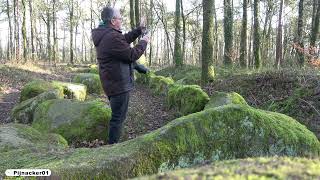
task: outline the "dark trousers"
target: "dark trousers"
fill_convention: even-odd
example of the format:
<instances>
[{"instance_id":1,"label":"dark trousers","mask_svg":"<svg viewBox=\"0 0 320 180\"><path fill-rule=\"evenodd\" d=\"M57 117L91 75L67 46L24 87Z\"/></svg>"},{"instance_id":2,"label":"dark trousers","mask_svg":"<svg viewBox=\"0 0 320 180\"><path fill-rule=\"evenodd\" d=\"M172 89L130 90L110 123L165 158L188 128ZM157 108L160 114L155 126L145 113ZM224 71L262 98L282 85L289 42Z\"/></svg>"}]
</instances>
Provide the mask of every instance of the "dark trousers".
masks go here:
<instances>
[{"instance_id":1,"label":"dark trousers","mask_svg":"<svg viewBox=\"0 0 320 180\"><path fill-rule=\"evenodd\" d=\"M109 138L108 143L111 144L117 143L119 141L122 130L123 123L126 118L127 113L128 109L129 96L129 92L125 92L117 95L112 96L108 96L109 99L112 112L112 117L109 124Z\"/></svg>"}]
</instances>

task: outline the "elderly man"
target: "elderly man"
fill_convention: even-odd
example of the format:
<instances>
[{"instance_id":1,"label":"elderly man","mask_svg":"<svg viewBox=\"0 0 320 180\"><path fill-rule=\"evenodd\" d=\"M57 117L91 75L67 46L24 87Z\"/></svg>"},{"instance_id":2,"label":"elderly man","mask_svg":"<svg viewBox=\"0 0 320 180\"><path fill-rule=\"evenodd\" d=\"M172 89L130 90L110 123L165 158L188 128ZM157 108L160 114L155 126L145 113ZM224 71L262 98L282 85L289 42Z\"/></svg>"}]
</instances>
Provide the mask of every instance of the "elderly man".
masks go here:
<instances>
[{"instance_id":1,"label":"elderly man","mask_svg":"<svg viewBox=\"0 0 320 180\"><path fill-rule=\"evenodd\" d=\"M101 82L104 90L110 102L112 113L112 117L109 126L109 137L108 144L118 143L121 134L123 123L126 118L127 110L128 112L129 93L133 88L134 79L133 74L133 69L135 68L140 72L146 73L146 69L141 66L137 66L135 63L145 51L150 37L147 35L143 36L137 44L133 48L129 45L138 38L145 30L144 25L140 26L128 33L123 35L121 31L122 18L119 10L109 7L105 7L101 13L102 24L100 24L98 28L92 30L92 38L96 49L99 66L99 73Z\"/></svg>"}]
</instances>

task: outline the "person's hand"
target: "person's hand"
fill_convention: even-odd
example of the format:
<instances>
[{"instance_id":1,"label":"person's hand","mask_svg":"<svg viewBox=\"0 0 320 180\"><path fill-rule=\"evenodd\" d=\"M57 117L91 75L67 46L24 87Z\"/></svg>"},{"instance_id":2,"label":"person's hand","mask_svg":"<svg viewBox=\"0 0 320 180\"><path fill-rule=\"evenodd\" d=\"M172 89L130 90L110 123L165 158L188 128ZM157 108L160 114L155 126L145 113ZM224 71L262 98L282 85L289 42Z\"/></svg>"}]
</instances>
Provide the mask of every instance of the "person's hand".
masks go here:
<instances>
[{"instance_id":1,"label":"person's hand","mask_svg":"<svg viewBox=\"0 0 320 180\"><path fill-rule=\"evenodd\" d=\"M150 37L148 33L146 34L140 39L147 42L148 43L149 43Z\"/></svg>"}]
</instances>

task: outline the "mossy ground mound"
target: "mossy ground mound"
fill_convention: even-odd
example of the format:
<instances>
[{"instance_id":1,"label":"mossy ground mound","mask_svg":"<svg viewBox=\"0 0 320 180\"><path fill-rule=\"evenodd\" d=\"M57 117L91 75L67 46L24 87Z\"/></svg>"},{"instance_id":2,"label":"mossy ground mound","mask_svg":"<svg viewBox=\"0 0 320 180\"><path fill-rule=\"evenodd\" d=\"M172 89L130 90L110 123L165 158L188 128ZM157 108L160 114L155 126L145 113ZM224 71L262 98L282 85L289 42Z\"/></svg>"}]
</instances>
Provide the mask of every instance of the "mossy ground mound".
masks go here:
<instances>
[{"instance_id":1,"label":"mossy ground mound","mask_svg":"<svg viewBox=\"0 0 320 180\"><path fill-rule=\"evenodd\" d=\"M155 94L163 95L167 95L168 91L170 86L174 84L174 83L173 79L169 77L157 76L150 76L149 82L149 86Z\"/></svg>"},{"instance_id":2,"label":"mossy ground mound","mask_svg":"<svg viewBox=\"0 0 320 180\"><path fill-rule=\"evenodd\" d=\"M52 90L58 90L62 92L66 98L72 99L76 99L81 101L85 100L86 96L86 88L84 85L80 84L69 83L57 81L51 81L53 82L41 80L35 80L28 83L22 88L21 93L20 100L21 102L34 97L44 92Z\"/></svg>"},{"instance_id":3,"label":"mossy ground mound","mask_svg":"<svg viewBox=\"0 0 320 180\"><path fill-rule=\"evenodd\" d=\"M61 148L66 148L68 145L66 140L61 136L57 134L44 134L29 126L21 124L9 123L11 124L6 124L0 125L0 150L1 154L12 150L21 149L25 149L32 148L36 149L42 147L50 147L54 149Z\"/></svg>"},{"instance_id":4,"label":"mossy ground mound","mask_svg":"<svg viewBox=\"0 0 320 180\"><path fill-rule=\"evenodd\" d=\"M54 99L62 99L64 98L64 94L59 90L51 90L44 92L30 99L28 99L22 102L14 107L11 112L11 118L13 122L26 124L31 123L32 123L33 119L33 114L38 105L43 102L47 100Z\"/></svg>"},{"instance_id":5,"label":"mossy ground mound","mask_svg":"<svg viewBox=\"0 0 320 180\"><path fill-rule=\"evenodd\" d=\"M320 115L319 111L320 107L320 82L319 84L320 77L317 73L310 71L308 76L305 72L297 72L290 70L283 70L281 71L271 71L260 73L235 75L218 79L208 85L208 86L203 89L210 95L215 91L230 92L232 91L240 94L245 98L249 105L266 110L275 111L289 115L308 127L308 129L314 132L320 141Z\"/></svg>"},{"instance_id":6,"label":"mossy ground mound","mask_svg":"<svg viewBox=\"0 0 320 180\"><path fill-rule=\"evenodd\" d=\"M207 94L202 90L200 86L196 85L174 85L169 88L167 99L168 104L169 108L175 108L180 114L185 115L203 110L206 104L209 100L209 98Z\"/></svg>"},{"instance_id":7,"label":"mossy ground mound","mask_svg":"<svg viewBox=\"0 0 320 180\"><path fill-rule=\"evenodd\" d=\"M234 160L230 160L213 163L215 164L189 169L183 169L170 172L160 173L156 175L137 178L135 179L143 180L147 180L164 179L168 180L185 179L242 179L309 179L320 179L320 159L293 158L285 157L272 157L268 158L253 158Z\"/></svg>"},{"instance_id":8,"label":"mossy ground mound","mask_svg":"<svg viewBox=\"0 0 320 180\"><path fill-rule=\"evenodd\" d=\"M103 89L101 83L100 78L98 74L88 73L80 73L74 76L76 77L73 78L73 82L78 83L79 83L83 84L87 86L88 93L92 94L93 93L97 94L101 94L103 93Z\"/></svg>"},{"instance_id":9,"label":"mossy ground mound","mask_svg":"<svg viewBox=\"0 0 320 180\"><path fill-rule=\"evenodd\" d=\"M200 85L201 79L201 67L194 66L190 65L185 65L181 67L173 67L175 66L165 68L154 73L157 75L168 77L172 77L174 81L175 81L180 84L187 84L191 85L196 84ZM213 80L215 75L214 76L214 72L212 72L211 74L210 72L209 80Z\"/></svg>"},{"instance_id":10,"label":"mossy ground mound","mask_svg":"<svg viewBox=\"0 0 320 180\"><path fill-rule=\"evenodd\" d=\"M99 70L97 65L95 64L91 65L88 67L90 68L89 73L98 74L99 74Z\"/></svg>"},{"instance_id":11,"label":"mossy ground mound","mask_svg":"<svg viewBox=\"0 0 320 180\"><path fill-rule=\"evenodd\" d=\"M215 92L211 95L210 100L207 104L206 103L205 109L214 108L220 106L231 104L238 104L247 105L247 103L243 97L237 93L233 92L229 93L221 92Z\"/></svg>"},{"instance_id":12,"label":"mossy ground mound","mask_svg":"<svg viewBox=\"0 0 320 180\"><path fill-rule=\"evenodd\" d=\"M54 175L68 179L72 178L77 179L93 178L110 179L120 179L150 174L182 167L188 167L210 161L214 161L239 158L267 156L279 155L280 156L319 156L320 152L320 143L314 135L302 125L298 123L293 119L284 115L255 109L245 105L226 105L206 110L176 119L165 126L150 133L132 140L111 146L106 146L94 149L77 149L72 152L68 152L59 156L50 154L46 156L38 155L36 161L30 162L29 159L35 158L35 152L13 158L19 163L11 163L9 168L47 168L51 169ZM11 157L9 152L6 156L0 157L0 162L7 161ZM8 169L8 165L0 163L0 173L4 169ZM23 162L21 158L27 158Z\"/></svg>"},{"instance_id":13,"label":"mossy ground mound","mask_svg":"<svg viewBox=\"0 0 320 180\"><path fill-rule=\"evenodd\" d=\"M35 111L32 126L36 129L43 132L50 132L60 134L67 139L69 143L75 141L91 141L97 139L107 140L108 132L108 125L111 118L111 112L110 108L106 108L105 103L101 101L92 101L82 102L63 99L61 100L56 99L52 100L46 101L40 104Z\"/></svg>"}]
</instances>

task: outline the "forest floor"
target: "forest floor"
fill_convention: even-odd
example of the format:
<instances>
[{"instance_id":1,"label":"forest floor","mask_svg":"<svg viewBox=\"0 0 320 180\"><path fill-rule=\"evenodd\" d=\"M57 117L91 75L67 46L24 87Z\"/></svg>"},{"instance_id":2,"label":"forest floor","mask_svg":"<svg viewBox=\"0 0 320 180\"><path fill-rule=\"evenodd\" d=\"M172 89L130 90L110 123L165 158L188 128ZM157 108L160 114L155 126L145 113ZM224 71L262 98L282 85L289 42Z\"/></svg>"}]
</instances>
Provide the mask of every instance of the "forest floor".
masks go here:
<instances>
[{"instance_id":1,"label":"forest floor","mask_svg":"<svg viewBox=\"0 0 320 180\"><path fill-rule=\"evenodd\" d=\"M165 106L165 99L162 97L153 95L149 89L149 88L139 84L135 84L135 89L131 91L127 118L124 125L122 136L120 140L121 141L132 139L138 136L149 132L163 126L175 118L175 112L168 110ZM71 82L74 73L57 68L49 70L38 68L30 68L27 66L14 67L10 65L8 66L0 66L0 124L11 122L10 117L10 113L13 107L19 102L21 88L33 79L54 80L69 82ZM70 145L73 147L97 147L106 143L102 140L96 140L91 142L74 142ZM105 95L97 96L104 100L108 105L108 101Z\"/></svg>"},{"instance_id":2,"label":"forest floor","mask_svg":"<svg viewBox=\"0 0 320 180\"><path fill-rule=\"evenodd\" d=\"M319 76L312 75L298 75L294 72L268 72L246 75L235 75L218 79L210 83L202 88L210 95L215 91L231 92L232 91L237 92L242 95L251 106L267 110L275 111L289 115L297 119L300 123L304 124L316 134L320 140L320 80ZM163 126L175 118L175 112L167 109L165 105L165 98L160 96L153 95L149 88L136 83L135 89L131 92L130 97L128 113L124 126L122 136L120 141L128 140L149 132ZM21 88L33 79L56 80L70 82L75 73L58 68L50 69L45 69L34 67L12 65L0 66L0 124L5 123L10 123L10 113L12 109L19 101ZM70 147L97 147L106 143L102 140L97 140L90 142L72 142ZM295 99L290 99L296 92L299 88L305 88L305 90L312 89L312 94L305 96L301 95ZM97 97L103 99L108 104L105 94ZM278 103L277 109L271 109ZM289 102L294 104L284 104Z\"/></svg>"}]
</instances>

